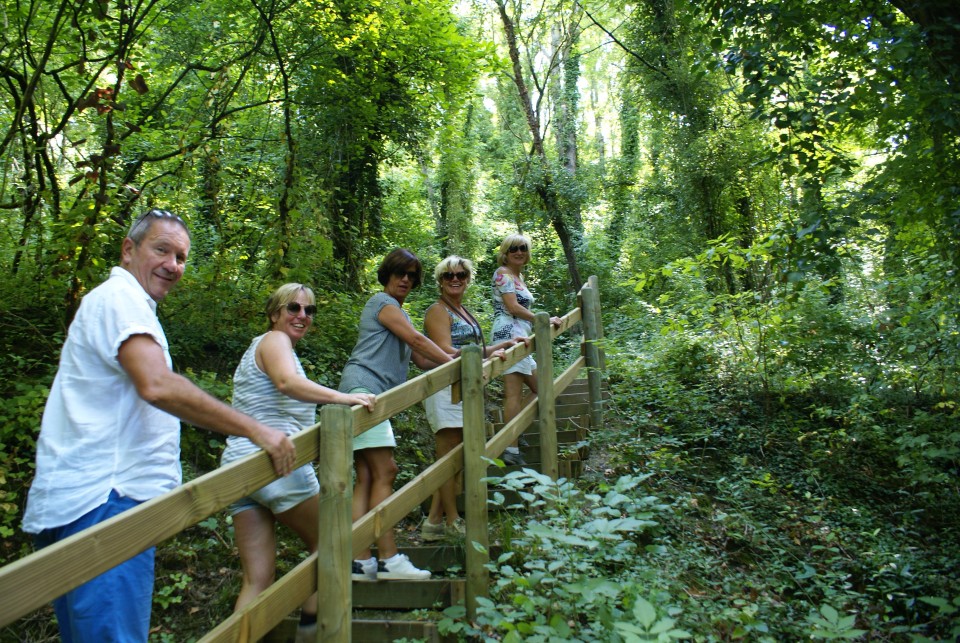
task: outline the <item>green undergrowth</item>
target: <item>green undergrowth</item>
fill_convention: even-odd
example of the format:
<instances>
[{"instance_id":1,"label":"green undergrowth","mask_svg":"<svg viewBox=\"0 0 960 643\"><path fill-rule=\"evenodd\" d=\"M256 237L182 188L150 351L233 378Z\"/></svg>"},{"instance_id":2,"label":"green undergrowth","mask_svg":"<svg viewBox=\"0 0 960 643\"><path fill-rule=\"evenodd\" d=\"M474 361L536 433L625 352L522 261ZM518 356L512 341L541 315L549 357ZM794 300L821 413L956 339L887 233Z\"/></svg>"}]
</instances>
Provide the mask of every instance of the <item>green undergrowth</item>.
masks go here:
<instances>
[{"instance_id":1,"label":"green undergrowth","mask_svg":"<svg viewBox=\"0 0 960 643\"><path fill-rule=\"evenodd\" d=\"M504 488L503 499L521 496L517 507L498 513L503 554L490 564L491 592L471 619L460 606L446 611L442 630L464 641L785 641L817 639L876 641L960 641L960 447L956 386L956 332L952 322L914 331L914 339L931 357L921 360L909 351L898 352L894 336L875 333L869 320L830 318L818 291L779 308L777 317L739 326L731 313L704 327L663 321L675 311L623 316L623 324L607 326L610 399L604 428L591 432L585 476L558 484L529 471L490 481Z\"/></svg>"},{"instance_id":2,"label":"green undergrowth","mask_svg":"<svg viewBox=\"0 0 960 643\"><path fill-rule=\"evenodd\" d=\"M811 480L807 469L782 466L775 475L770 464L786 458L780 453L753 459L645 431L653 427L622 428L594 438L615 446L604 454L603 466L579 480L554 482L528 469L490 482L521 496L520 504L499 513L502 554L489 565L492 580L489 598L482 598L475 618L469 621L462 606L447 609L440 629L461 640L504 641L775 641L834 638L878 641L953 641L960 635L956 498L939 498L945 507L865 486L862 477Z\"/></svg>"}]
</instances>

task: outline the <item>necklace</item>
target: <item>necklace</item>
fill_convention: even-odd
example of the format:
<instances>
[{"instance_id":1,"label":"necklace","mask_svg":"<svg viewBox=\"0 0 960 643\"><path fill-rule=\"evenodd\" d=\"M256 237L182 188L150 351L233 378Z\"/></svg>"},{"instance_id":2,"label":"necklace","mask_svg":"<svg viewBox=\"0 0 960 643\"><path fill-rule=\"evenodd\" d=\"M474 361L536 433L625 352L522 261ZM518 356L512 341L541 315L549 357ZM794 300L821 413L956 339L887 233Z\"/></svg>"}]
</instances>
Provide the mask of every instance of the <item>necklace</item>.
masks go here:
<instances>
[{"instance_id":1,"label":"necklace","mask_svg":"<svg viewBox=\"0 0 960 643\"><path fill-rule=\"evenodd\" d=\"M454 304L443 295L439 296L445 306L471 327L472 331L475 331L475 336L479 337L483 352L482 357L486 356L486 348L485 341L482 329L479 323L466 307L461 303L458 307Z\"/></svg>"}]
</instances>

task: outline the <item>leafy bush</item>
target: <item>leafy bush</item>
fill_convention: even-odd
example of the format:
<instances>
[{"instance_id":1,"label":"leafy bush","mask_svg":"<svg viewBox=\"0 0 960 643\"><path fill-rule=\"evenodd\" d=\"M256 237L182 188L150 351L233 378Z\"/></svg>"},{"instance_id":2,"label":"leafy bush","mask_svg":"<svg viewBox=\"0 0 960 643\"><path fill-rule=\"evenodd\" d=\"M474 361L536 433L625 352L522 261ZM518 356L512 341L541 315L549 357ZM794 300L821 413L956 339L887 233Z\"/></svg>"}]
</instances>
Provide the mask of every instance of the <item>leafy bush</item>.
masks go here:
<instances>
[{"instance_id":1,"label":"leafy bush","mask_svg":"<svg viewBox=\"0 0 960 643\"><path fill-rule=\"evenodd\" d=\"M601 493L584 493L568 480L556 482L527 468L490 481L522 499L521 511L514 514L501 512L506 524L501 525L504 553L490 565L493 581L490 599L479 601L476 623L463 623L463 608L449 608L440 630L489 640L544 641L559 637L568 640L639 640L628 638L634 633L673 622L667 617L649 619L650 610L672 610L656 597L647 596L645 579L633 570L637 557L656 548L648 548L651 534L655 532L659 515L670 510L655 497L638 493L643 477L625 476ZM500 509L508 509L504 493L497 492L492 503Z\"/></svg>"}]
</instances>

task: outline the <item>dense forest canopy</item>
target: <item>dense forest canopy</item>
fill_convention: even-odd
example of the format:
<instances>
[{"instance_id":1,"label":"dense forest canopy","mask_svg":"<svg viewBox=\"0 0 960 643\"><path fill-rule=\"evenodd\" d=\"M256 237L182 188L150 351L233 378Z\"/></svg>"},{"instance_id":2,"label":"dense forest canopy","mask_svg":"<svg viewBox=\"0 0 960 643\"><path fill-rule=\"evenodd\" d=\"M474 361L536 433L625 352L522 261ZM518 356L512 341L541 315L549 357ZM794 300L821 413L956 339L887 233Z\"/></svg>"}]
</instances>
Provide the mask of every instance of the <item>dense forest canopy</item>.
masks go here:
<instances>
[{"instance_id":1,"label":"dense forest canopy","mask_svg":"<svg viewBox=\"0 0 960 643\"><path fill-rule=\"evenodd\" d=\"M501 237L518 229L534 239L530 280L543 310L564 311L588 275L600 276L612 384L622 413L637 429L623 452L715 449L767 468L756 475L783 492L816 494L837 471L881 487L893 503L915 503L894 512L903 529L941 534L944 559L919 571L916 591L945 602L899 604L873 615L921 635L949 637L947 621L960 607L933 572L957 578L957 485L960 438L957 386L960 333L960 4L950 0L713 0L705 3L605 0L302 0L3 1L0 64L0 344L3 356L0 410L0 563L29 550L17 531L42 408L64 334L83 294L106 277L130 221L150 206L182 214L194 232L185 282L160 307L177 368L225 399L233 367L257 328L264 295L281 282L302 281L318 290L318 325L301 352L311 377L334 387L353 340L360 307L375 283L371 269L392 246L417 251L428 270L453 251L475 260L479 274L468 301L489 322L487 281ZM803 482L778 485L770 454L802 449ZM435 293L427 287L407 305L416 320ZM871 599L864 593L828 596L837 609ZM216 455L206 454L194 466L216 466ZM864 568L858 584L877 580Z\"/></svg>"}]
</instances>

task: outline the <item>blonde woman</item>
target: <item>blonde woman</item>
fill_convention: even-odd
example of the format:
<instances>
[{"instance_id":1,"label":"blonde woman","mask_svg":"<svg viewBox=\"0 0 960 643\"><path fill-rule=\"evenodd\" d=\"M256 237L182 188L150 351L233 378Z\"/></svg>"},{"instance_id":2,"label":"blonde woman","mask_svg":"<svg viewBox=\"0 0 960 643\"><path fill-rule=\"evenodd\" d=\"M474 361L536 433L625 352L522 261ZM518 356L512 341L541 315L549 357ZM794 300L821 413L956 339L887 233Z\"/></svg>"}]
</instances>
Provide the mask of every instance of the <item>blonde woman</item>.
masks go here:
<instances>
[{"instance_id":1,"label":"blonde woman","mask_svg":"<svg viewBox=\"0 0 960 643\"><path fill-rule=\"evenodd\" d=\"M500 245L497 256L499 266L493 275L492 286L494 316L492 342L500 342L511 338L530 337L535 317L533 310L534 298L523 277L523 271L531 259L531 242L527 236L519 233L508 235ZM504 423L513 419L521 410L523 385L526 384L533 394L537 394L536 375L536 364L531 354L504 372ZM505 464L522 466L526 464L519 450L518 441L508 447L501 458ZM560 326L560 317L550 317L551 325Z\"/></svg>"},{"instance_id":2,"label":"blonde woman","mask_svg":"<svg viewBox=\"0 0 960 643\"><path fill-rule=\"evenodd\" d=\"M371 394L345 394L318 384L307 378L294 348L312 326L316 312L315 298L312 289L298 283L288 283L278 288L268 299L265 312L268 320L268 331L253 339L236 370L234 380L233 407L291 435L315 424L317 405L328 403L365 406L371 412L377 399ZM235 537L242 568L242 584L235 608L240 609L273 583L276 566L275 524L280 521L299 536L310 553L316 551L318 535L318 480L312 464L305 464L288 476L277 480L232 504L229 511L233 518ZM314 640L316 629L316 599L314 595L303 604L297 640ZM246 437L230 436L221 463L226 464L257 451L258 447Z\"/></svg>"},{"instance_id":3,"label":"blonde woman","mask_svg":"<svg viewBox=\"0 0 960 643\"><path fill-rule=\"evenodd\" d=\"M525 339L510 338L491 346L486 346L480 325L463 303L463 299L474 273L472 261L452 254L444 259L435 267L434 276L439 292L439 300L427 309L424 321L425 335L446 352L456 355L466 344L482 345L484 357L505 358L504 350ZM428 423L435 435L437 459L443 457L463 441L463 402L453 403L449 386L424 400ZM436 541L448 536L459 536L464 534L464 524L458 513L456 502L456 481L452 478L443 484L433 496L428 516L421 526L421 536L424 541Z\"/></svg>"}]
</instances>

